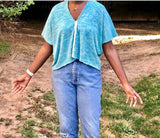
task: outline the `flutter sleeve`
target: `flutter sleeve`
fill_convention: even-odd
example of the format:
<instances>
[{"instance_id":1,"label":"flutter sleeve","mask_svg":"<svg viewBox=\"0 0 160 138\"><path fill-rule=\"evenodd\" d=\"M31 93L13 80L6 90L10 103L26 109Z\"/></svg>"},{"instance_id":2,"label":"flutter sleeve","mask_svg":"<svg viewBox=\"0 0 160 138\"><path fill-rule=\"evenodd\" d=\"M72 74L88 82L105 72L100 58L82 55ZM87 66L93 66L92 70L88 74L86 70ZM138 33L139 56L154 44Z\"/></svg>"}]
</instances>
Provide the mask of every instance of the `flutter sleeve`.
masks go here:
<instances>
[{"instance_id":1,"label":"flutter sleeve","mask_svg":"<svg viewBox=\"0 0 160 138\"><path fill-rule=\"evenodd\" d=\"M110 41L115 37L117 36L117 33L115 29L114 25L110 16L105 7L104 6L103 12L102 27L102 44L106 43Z\"/></svg>"},{"instance_id":2,"label":"flutter sleeve","mask_svg":"<svg viewBox=\"0 0 160 138\"><path fill-rule=\"evenodd\" d=\"M44 27L41 35L42 35L45 40L45 41L51 45L53 45L53 18L54 20L53 15L53 9L52 9L48 17Z\"/></svg>"}]
</instances>

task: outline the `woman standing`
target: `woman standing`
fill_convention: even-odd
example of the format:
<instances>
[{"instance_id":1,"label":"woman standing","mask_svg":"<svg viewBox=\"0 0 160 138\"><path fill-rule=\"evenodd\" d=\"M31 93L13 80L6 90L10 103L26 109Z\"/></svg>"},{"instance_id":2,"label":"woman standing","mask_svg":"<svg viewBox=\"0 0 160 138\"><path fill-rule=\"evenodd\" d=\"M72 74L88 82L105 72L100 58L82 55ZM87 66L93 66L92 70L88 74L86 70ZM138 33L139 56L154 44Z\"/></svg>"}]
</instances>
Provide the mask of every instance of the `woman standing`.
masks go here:
<instances>
[{"instance_id":1,"label":"woman standing","mask_svg":"<svg viewBox=\"0 0 160 138\"><path fill-rule=\"evenodd\" d=\"M24 74L15 80L13 82L13 93L21 92L25 89L33 75L43 64L53 52L54 60L52 66L53 71L52 74L52 84L56 101L60 124L60 133L63 138L78 138L78 116L80 117L82 132L84 138L100 138L99 120L101 112L100 99L101 101L101 87L102 87L100 70L101 66L100 57L103 52L121 82L125 92L126 92L127 102L131 99L130 107L135 106L139 99L142 105L143 103L141 98L130 85L123 69L117 53L112 43L112 38L117 36L114 26L110 17L103 5L95 1L65 1L55 5L50 13L42 33L45 40L44 44L38 53L33 62Z\"/></svg>"}]
</instances>

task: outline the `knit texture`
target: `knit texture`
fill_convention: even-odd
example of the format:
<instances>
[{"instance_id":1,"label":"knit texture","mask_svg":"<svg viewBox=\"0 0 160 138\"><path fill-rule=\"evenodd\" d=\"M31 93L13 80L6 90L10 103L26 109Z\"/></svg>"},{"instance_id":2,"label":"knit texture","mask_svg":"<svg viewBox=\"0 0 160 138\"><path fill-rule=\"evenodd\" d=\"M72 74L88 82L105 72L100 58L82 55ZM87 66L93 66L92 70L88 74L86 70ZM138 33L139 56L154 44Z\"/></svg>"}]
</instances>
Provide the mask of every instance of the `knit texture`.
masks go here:
<instances>
[{"instance_id":1,"label":"knit texture","mask_svg":"<svg viewBox=\"0 0 160 138\"><path fill-rule=\"evenodd\" d=\"M77 20L76 35L75 37L75 21L70 12L68 6L68 1L64 1L54 6L51 11L42 32L42 36L43 36L46 42L53 46L53 52L54 58L52 66L52 69L55 70L60 68L72 62L77 59L85 64L89 65L99 70L101 69L101 64L100 57L103 51L102 50L102 44L111 41L115 36L116 38L117 34L115 28L111 19L106 9L103 5L96 1L88 1L80 15ZM73 51L73 46L74 36L75 38L74 50Z\"/></svg>"}]
</instances>

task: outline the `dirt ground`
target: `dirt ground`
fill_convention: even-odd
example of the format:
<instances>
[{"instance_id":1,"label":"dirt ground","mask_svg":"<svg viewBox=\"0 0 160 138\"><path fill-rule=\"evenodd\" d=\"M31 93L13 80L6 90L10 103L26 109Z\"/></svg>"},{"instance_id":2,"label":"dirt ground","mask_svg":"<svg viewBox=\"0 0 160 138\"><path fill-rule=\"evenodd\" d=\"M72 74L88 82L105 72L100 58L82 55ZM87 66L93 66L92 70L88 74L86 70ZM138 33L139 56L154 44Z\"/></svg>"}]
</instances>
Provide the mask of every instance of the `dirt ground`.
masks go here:
<instances>
[{"instance_id":1,"label":"dirt ground","mask_svg":"<svg viewBox=\"0 0 160 138\"><path fill-rule=\"evenodd\" d=\"M20 136L15 132L14 128L16 128L19 123L15 118L18 113L22 112L27 105L27 93L35 88L39 88L46 91L52 89L50 80L51 72L52 57L50 57L40 70L34 76L27 88L23 94L12 95L10 94L11 88L11 82L17 77L25 72L25 71L33 60L36 54L42 45L44 41L40 35L43 28L44 23L35 21L24 22L23 26L19 28L17 33L11 35L3 32L3 36L1 38L12 44L11 52L10 55L0 59L0 67L2 70L0 73L0 118L12 120L12 125L8 126L0 125L0 138L1 138L8 133L13 134L13 136ZM120 37L115 38L113 41L118 52L124 68L127 75L130 83L133 84L137 79L148 75L152 73L160 73L160 26L156 23L115 23L116 29ZM111 67L103 55L101 57L102 64L102 68L101 70L102 74L103 82L108 82L113 83L120 86L120 83Z\"/></svg>"}]
</instances>

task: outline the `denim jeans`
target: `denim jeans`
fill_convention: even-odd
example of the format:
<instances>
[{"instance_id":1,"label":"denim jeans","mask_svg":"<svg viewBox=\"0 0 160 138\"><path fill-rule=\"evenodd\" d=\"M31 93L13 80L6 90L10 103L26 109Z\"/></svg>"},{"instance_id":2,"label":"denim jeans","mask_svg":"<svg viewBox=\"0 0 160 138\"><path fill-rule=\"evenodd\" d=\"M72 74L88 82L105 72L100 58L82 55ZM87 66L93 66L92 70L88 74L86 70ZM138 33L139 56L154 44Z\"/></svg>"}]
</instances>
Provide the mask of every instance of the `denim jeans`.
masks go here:
<instances>
[{"instance_id":1,"label":"denim jeans","mask_svg":"<svg viewBox=\"0 0 160 138\"><path fill-rule=\"evenodd\" d=\"M78 131L79 117L80 119L82 133L84 138L100 138L99 117L100 119L101 111L101 107L100 103L101 97L101 91L102 85L101 76L101 72L98 70L77 60L59 69L52 72L52 84L55 97L56 101L59 118L60 124L60 134L61 134L63 138L78 138Z\"/></svg>"}]
</instances>

